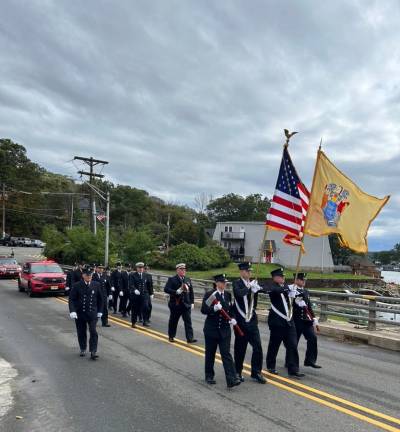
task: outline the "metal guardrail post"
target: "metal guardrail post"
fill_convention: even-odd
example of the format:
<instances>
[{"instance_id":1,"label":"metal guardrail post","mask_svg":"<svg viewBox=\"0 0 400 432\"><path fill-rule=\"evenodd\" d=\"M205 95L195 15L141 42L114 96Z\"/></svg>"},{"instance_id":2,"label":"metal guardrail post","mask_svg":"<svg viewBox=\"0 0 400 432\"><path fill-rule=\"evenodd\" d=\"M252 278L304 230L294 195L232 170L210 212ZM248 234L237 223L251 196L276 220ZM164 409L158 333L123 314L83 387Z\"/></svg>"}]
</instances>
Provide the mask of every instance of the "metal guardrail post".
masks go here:
<instances>
[{"instance_id":1,"label":"metal guardrail post","mask_svg":"<svg viewBox=\"0 0 400 432\"><path fill-rule=\"evenodd\" d=\"M320 316L319 321L322 322L326 322L328 318L328 305L326 304L321 304L320 307ZM324 294L320 296L321 301L328 301L329 296L325 294Z\"/></svg>"},{"instance_id":2,"label":"metal guardrail post","mask_svg":"<svg viewBox=\"0 0 400 432\"><path fill-rule=\"evenodd\" d=\"M372 331L376 330L376 323L375 319L377 318L377 312L375 308L377 307L377 303L376 299L371 299L369 300L368 309L369 314L368 317L368 330Z\"/></svg>"}]
</instances>

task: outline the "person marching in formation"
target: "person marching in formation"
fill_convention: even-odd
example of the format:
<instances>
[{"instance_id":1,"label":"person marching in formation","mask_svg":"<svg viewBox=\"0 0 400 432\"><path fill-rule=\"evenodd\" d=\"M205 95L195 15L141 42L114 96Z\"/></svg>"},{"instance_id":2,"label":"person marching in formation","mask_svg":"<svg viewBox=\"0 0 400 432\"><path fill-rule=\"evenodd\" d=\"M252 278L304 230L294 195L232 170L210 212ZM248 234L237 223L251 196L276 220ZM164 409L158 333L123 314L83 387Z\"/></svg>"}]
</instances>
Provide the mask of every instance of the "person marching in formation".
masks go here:
<instances>
[{"instance_id":1,"label":"person marching in formation","mask_svg":"<svg viewBox=\"0 0 400 432\"><path fill-rule=\"evenodd\" d=\"M80 263L76 262L74 268L67 273L66 284L65 290L67 295L69 293L72 287L75 283L80 281L82 277L83 265L83 263L79 262Z\"/></svg>"},{"instance_id":2,"label":"person marching in formation","mask_svg":"<svg viewBox=\"0 0 400 432\"><path fill-rule=\"evenodd\" d=\"M290 285L289 288L296 291L296 297L293 306L293 315L297 336L297 345L302 335L303 335L307 342L307 346L304 363L304 366L320 369L322 367L316 364L318 354L317 337L315 333L315 329L318 325L318 321L313 311L309 293L305 288L307 273L301 273L294 274L294 284Z\"/></svg>"},{"instance_id":3,"label":"person marching in formation","mask_svg":"<svg viewBox=\"0 0 400 432\"><path fill-rule=\"evenodd\" d=\"M261 373L262 369L263 357L262 347L256 311L258 292L262 289L256 280L250 281L251 271L251 263L245 262L238 265L241 277L233 282L233 287L235 316L238 324L244 334L242 337L236 334L234 345L234 357L236 369L239 378L243 383L242 369L248 343L252 346L253 351L251 361L251 377L260 384L265 384L266 380Z\"/></svg>"},{"instance_id":4,"label":"person marching in formation","mask_svg":"<svg viewBox=\"0 0 400 432\"><path fill-rule=\"evenodd\" d=\"M98 357L97 353L98 343L98 336L96 328L98 318L101 318L103 309L103 298L100 285L97 281L92 281L92 269L86 268L83 273L82 279L74 284L71 290L69 298L69 304L70 318L75 320L77 332L78 341L80 348L80 356L83 357L86 355L87 345L87 328L89 328L89 350L91 354L91 359L95 361Z\"/></svg>"},{"instance_id":5,"label":"person marching in formation","mask_svg":"<svg viewBox=\"0 0 400 432\"><path fill-rule=\"evenodd\" d=\"M112 310L113 308L113 298L111 288L111 271L109 266L108 265L105 269L105 270L104 274L107 281L107 283L110 289L109 291L108 299L107 304L108 302L108 310Z\"/></svg>"},{"instance_id":6,"label":"person marching in formation","mask_svg":"<svg viewBox=\"0 0 400 432\"><path fill-rule=\"evenodd\" d=\"M145 268L145 270L144 270L147 275L148 280L148 284L153 294L150 297L149 303L149 307L148 322L151 323L152 304L152 301L154 297L154 291L152 274L148 272L150 272L150 268L146 263Z\"/></svg>"},{"instance_id":7,"label":"person marching in formation","mask_svg":"<svg viewBox=\"0 0 400 432\"><path fill-rule=\"evenodd\" d=\"M152 281L147 273L144 272L145 265L142 261L141 262L136 263L136 272L132 272L129 276L129 289L131 309L131 316L132 328L136 327L136 323L138 320L138 316L141 315L143 322L143 326L149 327L150 302L153 295L153 290Z\"/></svg>"},{"instance_id":8,"label":"person marching in formation","mask_svg":"<svg viewBox=\"0 0 400 432\"><path fill-rule=\"evenodd\" d=\"M205 381L209 384L216 384L214 368L215 358L217 347L219 347L225 373L227 387L230 388L241 384L241 380L237 376L232 356L230 352L231 330L231 325L236 325L237 321L233 318L229 321L221 315L221 310L224 310L229 316L232 312L232 298L230 293L225 291L227 280L224 274L214 276L214 290L208 291L204 296L201 308L202 314L207 315L204 325L205 347ZM215 295L215 299L210 304L206 301Z\"/></svg>"},{"instance_id":9,"label":"person marching in formation","mask_svg":"<svg viewBox=\"0 0 400 432\"><path fill-rule=\"evenodd\" d=\"M296 295L296 289L290 289L285 282L284 271L282 267L271 272L273 282L269 294L271 302L271 309L268 316L268 323L270 330L270 336L266 360L267 364L267 370L272 374L277 375L276 364L276 358L282 341L286 348L286 358L288 371L289 375L299 378L305 375L299 372L299 357L297 349L297 340L296 329L293 317L293 302Z\"/></svg>"},{"instance_id":10,"label":"person marching in formation","mask_svg":"<svg viewBox=\"0 0 400 432\"><path fill-rule=\"evenodd\" d=\"M176 335L177 327L180 317L182 317L184 323L186 338L188 343L193 343L197 342L193 335L193 330L191 318L191 311L194 307L194 294L192 284L190 279L186 277L186 264L181 263L176 265L176 275L168 278L167 282L164 288L165 293L169 294L169 301L168 305L170 310L170 316L168 326L169 341L173 342Z\"/></svg>"},{"instance_id":11,"label":"person marching in formation","mask_svg":"<svg viewBox=\"0 0 400 432\"><path fill-rule=\"evenodd\" d=\"M123 296L123 284L122 271L122 267L120 262L116 262L116 268L111 274L111 293L113 297L113 313L116 314L118 310L118 297L119 299L121 292Z\"/></svg>"},{"instance_id":12,"label":"person marching in formation","mask_svg":"<svg viewBox=\"0 0 400 432\"><path fill-rule=\"evenodd\" d=\"M121 271L122 286L121 287L119 294L120 298L119 311L122 315L122 317L127 317L127 309L129 297L129 275L131 271L131 265L128 263L125 264L125 269Z\"/></svg>"},{"instance_id":13,"label":"person marching in formation","mask_svg":"<svg viewBox=\"0 0 400 432\"><path fill-rule=\"evenodd\" d=\"M111 327L108 321L108 301L110 296L112 299L111 292L111 288L109 284L109 281L104 273L104 266L101 264L96 264L94 274L93 272L92 281L99 282L101 289L103 305L103 309L101 318L102 326L105 327Z\"/></svg>"}]
</instances>

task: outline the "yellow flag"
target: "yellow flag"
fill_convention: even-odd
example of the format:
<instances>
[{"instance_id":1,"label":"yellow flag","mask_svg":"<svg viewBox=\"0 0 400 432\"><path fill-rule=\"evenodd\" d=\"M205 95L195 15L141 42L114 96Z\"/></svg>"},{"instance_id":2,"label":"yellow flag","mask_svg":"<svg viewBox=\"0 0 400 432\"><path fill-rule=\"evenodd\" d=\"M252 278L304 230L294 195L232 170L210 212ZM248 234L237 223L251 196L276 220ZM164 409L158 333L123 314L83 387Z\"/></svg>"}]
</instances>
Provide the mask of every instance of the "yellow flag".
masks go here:
<instances>
[{"instance_id":1,"label":"yellow flag","mask_svg":"<svg viewBox=\"0 0 400 432\"><path fill-rule=\"evenodd\" d=\"M345 175L332 164L323 151L319 150L314 175L308 212L305 224L305 233L317 237L333 233L337 233L342 246L345 246L355 251L364 253L368 251L367 234L370 225L390 197L380 199L365 193Z\"/></svg>"}]
</instances>

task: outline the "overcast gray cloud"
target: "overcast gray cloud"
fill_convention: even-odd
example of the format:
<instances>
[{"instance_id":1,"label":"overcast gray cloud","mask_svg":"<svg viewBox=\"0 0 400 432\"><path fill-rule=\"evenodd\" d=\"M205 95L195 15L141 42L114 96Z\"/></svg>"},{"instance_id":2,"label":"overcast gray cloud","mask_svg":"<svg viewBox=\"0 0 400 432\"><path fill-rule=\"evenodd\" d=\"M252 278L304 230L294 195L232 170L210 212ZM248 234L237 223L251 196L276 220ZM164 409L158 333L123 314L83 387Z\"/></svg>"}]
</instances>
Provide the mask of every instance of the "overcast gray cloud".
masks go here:
<instances>
[{"instance_id":1,"label":"overcast gray cloud","mask_svg":"<svg viewBox=\"0 0 400 432\"><path fill-rule=\"evenodd\" d=\"M388 248L400 240L398 217L400 210L400 143L399 139L400 97L400 4L396 1L337 1L333 2L268 0L236 1L195 0L191 1L121 1L3 0L0 27L0 134L26 146L31 158L49 169L73 176L77 169L69 162L74 155L93 156L111 161L104 171L113 181L142 188L165 199L191 204L196 194L203 191L217 196L228 192L272 194L278 170L284 127L301 131L291 143L292 158L304 182L310 184L317 147L321 136L326 154L366 191L379 196L392 194L392 199L372 227L370 238L371 249Z\"/></svg>"}]
</instances>

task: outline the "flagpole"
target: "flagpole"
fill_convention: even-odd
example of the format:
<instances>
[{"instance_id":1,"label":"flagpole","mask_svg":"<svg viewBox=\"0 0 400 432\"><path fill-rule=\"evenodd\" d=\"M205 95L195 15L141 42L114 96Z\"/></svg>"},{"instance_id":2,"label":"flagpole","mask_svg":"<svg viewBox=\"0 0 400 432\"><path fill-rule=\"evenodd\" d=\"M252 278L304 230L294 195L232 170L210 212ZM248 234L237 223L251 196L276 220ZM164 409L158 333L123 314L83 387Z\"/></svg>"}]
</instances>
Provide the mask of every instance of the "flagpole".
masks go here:
<instances>
[{"instance_id":1,"label":"flagpole","mask_svg":"<svg viewBox=\"0 0 400 432\"><path fill-rule=\"evenodd\" d=\"M301 239L301 244L299 248L299 251L296 266L295 274L295 278L296 280L299 272L301 259L302 257L304 241L304 237L306 230L308 219L308 212L309 214L308 210L305 219L304 226L303 235ZM322 144L322 138L321 138L317 154L317 157L314 170L311 190L310 194L309 209L311 206L313 197L313 193L315 185L316 174L320 157L321 150Z\"/></svg>"},{"instance_id":2,"label":"flagpole","mask_svg":"<svg viewBox=\"0 0 400 432\"><path fill-rule=\"evenodd\" d=\"M258 279L260 268L261 260L263 256L264 248L265 241L267 240L268 229L268 225L266 223L265 225L265 229L262 241L260 246L260 250L259 259L257 264L256 271L255 279ZM286 129L284 129L284 131L286 138L285 144L283 146L284 149L288 147L290 139L293 135L297 134L297 132L288 133L290 132Z\"/></svg>"}]
</instances>

